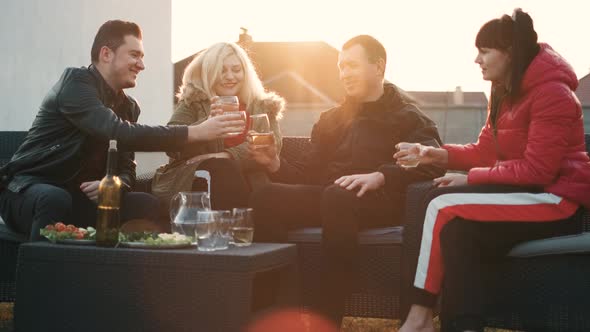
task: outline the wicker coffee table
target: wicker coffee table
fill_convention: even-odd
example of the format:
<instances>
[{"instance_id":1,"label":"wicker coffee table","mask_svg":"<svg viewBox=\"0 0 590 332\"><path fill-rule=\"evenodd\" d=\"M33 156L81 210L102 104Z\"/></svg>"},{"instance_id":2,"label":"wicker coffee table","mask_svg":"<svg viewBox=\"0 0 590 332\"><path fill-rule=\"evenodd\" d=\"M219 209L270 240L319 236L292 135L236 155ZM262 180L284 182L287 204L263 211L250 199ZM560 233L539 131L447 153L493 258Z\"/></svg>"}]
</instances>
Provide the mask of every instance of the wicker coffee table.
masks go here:
<instances>
[{"instance_id":1,"label":"wicker coffee table","mask_svg":"<svg viewBox=\"0 0 590 332\"><path fill-rule=\"evenodd\" d=\"M297 253L295 244L254 244L249 247L204 253L195 249L157 250L97 248L93 246L58 245L42 242L24 244L20 246L17 274L17 297L15 307L15 331L236 331L240 330L252 315L251 305L254 295L253 288L254 280L259 274L275 270L279 280L277 304L292 305L297 304Z\"/></svg>"}]
</instances>

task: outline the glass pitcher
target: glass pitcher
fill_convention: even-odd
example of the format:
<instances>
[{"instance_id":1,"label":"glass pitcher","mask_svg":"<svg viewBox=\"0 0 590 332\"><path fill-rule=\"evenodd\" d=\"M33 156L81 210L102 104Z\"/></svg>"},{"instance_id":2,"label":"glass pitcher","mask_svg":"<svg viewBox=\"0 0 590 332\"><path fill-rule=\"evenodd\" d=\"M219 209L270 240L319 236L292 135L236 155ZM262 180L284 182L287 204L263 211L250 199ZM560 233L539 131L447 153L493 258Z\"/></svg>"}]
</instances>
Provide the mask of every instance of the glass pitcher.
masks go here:
<instances>
[{"instance_id":1,"label":"glass pitcher","mask_svg":"<svg viewBox=\"0 0 590 332\"><path fill-rule=\"evenodd\" d=\"M197 220L197 215L198 211L211 210L210 194L206 192L179 192L172 197L170 205L170 212L171 228L172 232L177 232L193 238L193 243L196 243L195 235L195 231Z\"/></svg>"}]
</instances>

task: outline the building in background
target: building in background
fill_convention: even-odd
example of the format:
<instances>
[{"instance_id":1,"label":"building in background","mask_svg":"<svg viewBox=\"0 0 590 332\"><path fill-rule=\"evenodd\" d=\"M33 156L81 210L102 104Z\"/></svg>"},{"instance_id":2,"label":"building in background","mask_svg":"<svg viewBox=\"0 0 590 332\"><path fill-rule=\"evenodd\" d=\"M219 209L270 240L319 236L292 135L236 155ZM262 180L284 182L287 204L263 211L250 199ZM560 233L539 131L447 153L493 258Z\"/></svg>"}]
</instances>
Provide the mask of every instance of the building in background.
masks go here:
<instances>
[{"instance_id":1,"label":"building in background","mask_svg":"<svg viewBox=\"0 0 590 332\"><path fill-rule=\"evenodd\" d=\"M586 133L590 133L590 74L588 74L583 77L579 80L579 85L576 91L576 94L582 106L584 118L584 127Z\"/></svg>"},{"instance_id":2,"label":"building in background","mask_svg":"<svg viewBox=\"0 0 590 332\"><path fill-rule=\"evenodd\" d=\"M29 129L45 95L58 80L66 67L88 66L90 62L90 50L96 33L101 24L108 20L119 19L134 21L142 27L146 69L139 75L136 88L125 90L139 101L142 111L139 121L146 124L161 124L167 122L173 109L173 101L166 97L172 95L173 76L171 58L171 0L148 1L134 0L119 1L115 0L94 1L90 0L61 0L57 1L33 0L8 0L1 3L0 38L2 49L0 56L0 130L15 131L23 131ZM139 171L150 169L166 160L164 153L150 154L137 153Z\"/></svg>"},{"instance_id":3,"label":"building in background","mask_svg":"<svg viewBox=\"0 0 590 332\"><path fill-rule=\"evenodd\" d=\"M488 101L486 95L482 92L463 92L461 87L457 87L455 91L451 92L411 91L406 91L417 103L422 111L432 118L437 124L443 142L448 143L463 144L477 141L479 133L486 120L487 114L487 105Z\"/></svg>"},{"instance_id":4,"label":"building in background","mask_svg":"<svg viewBox=\"0 0 590 332\"><path fill-rule=\"evenodd\" d=\"M256 67L258 73L266 88L276 92L285 98L288 103L287 110L281 123L283 135L309 135L312 126L318 118L321 112L338 104L344 98L344 91L339 81L339 73L336 65L338 58L339 51L325 42L254 42L244 28L238 42L249 54ZM174 63L174 89L177 93L181 83L184 70L189 63L198 53Z\"/></svg>"}]
</instances>

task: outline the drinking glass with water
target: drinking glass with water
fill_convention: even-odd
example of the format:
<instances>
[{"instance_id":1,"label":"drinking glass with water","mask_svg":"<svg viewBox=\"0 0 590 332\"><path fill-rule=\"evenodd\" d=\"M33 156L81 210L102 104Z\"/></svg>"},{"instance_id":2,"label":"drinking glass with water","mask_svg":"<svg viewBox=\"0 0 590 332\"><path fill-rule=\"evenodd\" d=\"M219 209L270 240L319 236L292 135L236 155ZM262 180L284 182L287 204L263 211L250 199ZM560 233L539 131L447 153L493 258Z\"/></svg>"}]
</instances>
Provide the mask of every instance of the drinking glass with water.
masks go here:
<instances>
[{"instance_id":1,"label":"drinking glass with water","mask_svg":"<svg viewBox=\"0 0 590 332\"><path fill-rule=\"evenodd\" d=\"M194 236L196 237L197 241L198 251L212 251L216 250L216 242L217 238L216 233L217 225L221 218L221 212L219 211L204 210L204 211L197 211L197 217Z\"/></svg>"},{"instance_id":2,"label":"drinking glass with water","mask_svg":"<svg viewBox=\"0 0 590 332\"><path fill-rule=\"evenodd\" d=\"M223 210L218 212L220 212L220 216L219 220L216 225L215 234L215 250L221 250L228 249L229 245L231 241L231 231L230 229L234 219L231 211L227 210Z\"/></svg>"}]
</instances>

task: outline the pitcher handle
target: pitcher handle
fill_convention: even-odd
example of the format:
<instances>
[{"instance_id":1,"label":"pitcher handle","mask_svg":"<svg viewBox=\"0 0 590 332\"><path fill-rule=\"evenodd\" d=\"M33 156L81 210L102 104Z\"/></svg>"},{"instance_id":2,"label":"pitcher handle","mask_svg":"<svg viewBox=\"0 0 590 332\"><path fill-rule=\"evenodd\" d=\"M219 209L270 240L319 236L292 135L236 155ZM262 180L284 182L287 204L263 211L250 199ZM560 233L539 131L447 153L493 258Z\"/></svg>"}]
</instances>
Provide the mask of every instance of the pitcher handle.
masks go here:
<instances>
[{"instance_id":1,"label":"pitcher handle","mask_svg":"<svg viewBox=\"0 0 590 332\"><path fill-rule=\"evenodd\" d=\"M210 202L210 195L209 193L205 193L201 195L201 203L203 207L210 210L211 209ZM206 198L206 201L204 201L204 198Z\"/></svg>"},{"instance_id":2,"label":"pitcher handle","mask_svg":"<svg viewBox=\"0 0 590 332\"><path fill-rule=\"evenodd\" d=\"M175 202L179 200L181 197L180 193L176 193L171 199L170 204L170 222L173 223L174 223L175 218L180 208L180 206L179 204L175 204Z\"/></svg>"}]
</instances>

